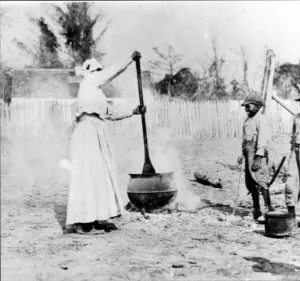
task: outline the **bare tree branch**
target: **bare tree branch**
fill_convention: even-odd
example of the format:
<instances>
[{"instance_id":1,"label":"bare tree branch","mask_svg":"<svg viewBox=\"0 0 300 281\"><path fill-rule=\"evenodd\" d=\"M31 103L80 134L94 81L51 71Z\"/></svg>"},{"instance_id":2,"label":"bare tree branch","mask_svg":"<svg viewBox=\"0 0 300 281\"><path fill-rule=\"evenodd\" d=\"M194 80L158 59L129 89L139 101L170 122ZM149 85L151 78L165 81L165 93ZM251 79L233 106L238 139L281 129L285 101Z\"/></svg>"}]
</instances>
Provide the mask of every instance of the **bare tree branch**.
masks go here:
<instances>
[{"instance_id":1,"label":"bare tree branch","mask_svg":"<svg viewBox=\"0 0 300 281\"><path fill-rule=\"evenodd\" d=\"M109 23L107 24L106 25L102 31L96 38L94 41L95 41L95 44L99 43L97 42L101 40L104 35L107 31L108 29Z\"/></svg>"},{"instance_id":2,"label":"bare tree branch","mask_svg":"<svg viewBox=\"0 0 300 281\"><path fill-rule=\"evenodd\" d=\"M153 50L158 57L158 59L149 61L150 66L155 69L156 68L161 68L161 72L162 71L168 72L166 73L169 74L173 75L175 69L177 64L182 60L183 56L183 55L175 53L174 49L170 44L168 47L167 54L165 54L158 49L158 47L153 47Z\"/></svg>"}]
</instances>

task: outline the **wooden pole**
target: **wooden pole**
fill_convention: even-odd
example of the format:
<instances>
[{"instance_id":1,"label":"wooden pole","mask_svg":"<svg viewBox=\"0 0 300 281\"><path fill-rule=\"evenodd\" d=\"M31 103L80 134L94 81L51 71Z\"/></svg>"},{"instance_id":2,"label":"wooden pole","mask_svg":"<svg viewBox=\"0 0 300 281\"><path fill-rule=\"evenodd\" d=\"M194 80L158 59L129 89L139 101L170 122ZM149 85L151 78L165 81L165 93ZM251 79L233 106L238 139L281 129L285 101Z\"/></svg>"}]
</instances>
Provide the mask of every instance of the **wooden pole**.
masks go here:
<instances>
[{"instance_id":1,"label":"wooden pole","mask_svg":"<svg viewBox=\"0 0 300 281\"><path fill-rule=\"evenodd\" d=\"M263 79L262 83L261 90L263 97L265 97L266 90L267 80L268 74L269 58L269 50L267 50L266 54L265 65Z\"/></svg>"},{"instance_id":2,"label":"wooden pole","mask_svg":"<svg viewBox=\"0 0 300 281\"><path fill-rule=\"evenodd\" d=\"M297 114L293 111L293 110L289 108L289 106L285 104L283 100L278 96L276 94L272 94L272 99L274 100L284 108L290 113L294 116Z\"/></svg>"},{"instance_id":3,"label":"wooden pole","mask_svg":"<svg viewBox=\"0 0 300 281\"><path fill-rule=\"evenodd\" d=\"M264 106L262 113L265 114L267 114L270 110L270 104L272 97L273 80L274 76L275 66L275 54L272 50L268 50L267 55L266 65L265 74L267 77L265 76L262 82L267 84L262 87L265 89L265 92L261 93L263 94Z\"/></svg>"},{"instance_id":4,"label":"wooden pole","mask_svg":"<svg viewBox=\"0 0 300 281\"><path fill-rule=\"evenodd\" d=\"M155 174L156 172L151 162L149 154L148 142L146 125L145 112L139 115L141 115L142 122L143 136L144 144L144 148L145 160L143 168L143 174ZM140 105L144 107L143 91L142 84L141 71L140 60L141 56L140 55L135 59L136 65L137 75L138 85L139 95Z\"/></svg>"},{"instance_id":5,"label":"wooden pole","mask_svg":"<svg viewBox=\"0 0 300 281\"><path fill-rule=\"evenodd\" d=\"M271 99L273 99L290 113L293 115L296 115L293 110L289 108L289 106L285 104L283 100L278 96L276 94L272 93L273 81L275 69L275 54L270 48L267 52L266 60L266 64L264 72L264 76L262 84L262 93L265 104L263 111L263 114L266 114L270 109L270 105Z\"/></svg>"}]
</instances>

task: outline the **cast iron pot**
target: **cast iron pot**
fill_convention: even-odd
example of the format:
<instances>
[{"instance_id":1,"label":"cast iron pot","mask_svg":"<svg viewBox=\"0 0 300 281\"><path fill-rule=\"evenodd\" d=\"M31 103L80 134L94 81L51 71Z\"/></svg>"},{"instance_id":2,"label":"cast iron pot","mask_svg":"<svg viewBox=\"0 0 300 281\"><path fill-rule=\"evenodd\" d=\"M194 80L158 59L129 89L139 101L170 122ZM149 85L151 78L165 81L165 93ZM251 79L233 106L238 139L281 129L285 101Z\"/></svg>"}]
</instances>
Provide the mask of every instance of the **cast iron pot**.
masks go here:
<instances>
[{"instance_id":1,"label":"cast iron pot","mask_svg":"<svg viewBox=\"0 0 300 281\"><path fill-rule=\"evenodd\" d=\"M128 196L130 200L133 204L139 208L144 208L148 210L157 208L162 207L172 202L176 199L177 193L177 189L176 182L174 177L174 173L157 173L155 174L130 174L130 179L127 191Z\"/></svg>"}]
</instances>

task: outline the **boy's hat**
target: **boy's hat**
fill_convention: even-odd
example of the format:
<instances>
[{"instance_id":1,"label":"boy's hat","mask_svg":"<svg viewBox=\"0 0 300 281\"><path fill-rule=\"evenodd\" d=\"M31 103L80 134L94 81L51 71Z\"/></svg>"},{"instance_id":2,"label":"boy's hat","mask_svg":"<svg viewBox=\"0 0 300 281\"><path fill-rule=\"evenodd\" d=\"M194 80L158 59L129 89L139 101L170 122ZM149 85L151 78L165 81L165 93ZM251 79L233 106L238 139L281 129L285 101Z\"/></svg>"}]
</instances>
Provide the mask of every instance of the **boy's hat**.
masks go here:
<instances>
[{"instance_id":1,"label":"boy's hat","mask_svg":"<svg viewBox=\"0 0 300 281\"><path fill-rule=\"evenodd\" d=\"M258 95L254 94L251 94L246 96L244 102L240 105L244 106L250 104L254 104L263 106L264 104L264 102L262 98Z\"/></svg>"}]
</instances>

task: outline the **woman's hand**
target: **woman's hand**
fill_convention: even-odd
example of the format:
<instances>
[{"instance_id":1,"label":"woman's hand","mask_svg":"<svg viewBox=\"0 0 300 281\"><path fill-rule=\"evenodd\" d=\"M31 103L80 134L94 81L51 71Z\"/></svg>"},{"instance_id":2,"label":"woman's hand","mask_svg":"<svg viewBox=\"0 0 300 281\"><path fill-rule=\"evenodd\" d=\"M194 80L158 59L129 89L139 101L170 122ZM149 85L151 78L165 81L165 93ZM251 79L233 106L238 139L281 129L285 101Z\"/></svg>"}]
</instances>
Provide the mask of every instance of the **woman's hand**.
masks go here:
<instances>
[{"instance_id":1,"label":"woman's hand","mask_svg":"<svg viewBox=\"0 0 300 281\"><path fill-rule=\"evenodd\" d=\"M137 115L146 113L146 106L143 106L139 105L134 109L133 110L133 115Z\"/></svg>"},{"instance_id":2,"label":"woman's hand","mask_svg":"<svg viewBox=\"0 0 300 281\"><path fill-rule=\"evenodd\" d=\"M137 51L134 51L131 57L132 57L132 60L135 61L139 58L141 58L141 54Z\"/></svg>"}]
</instances>

